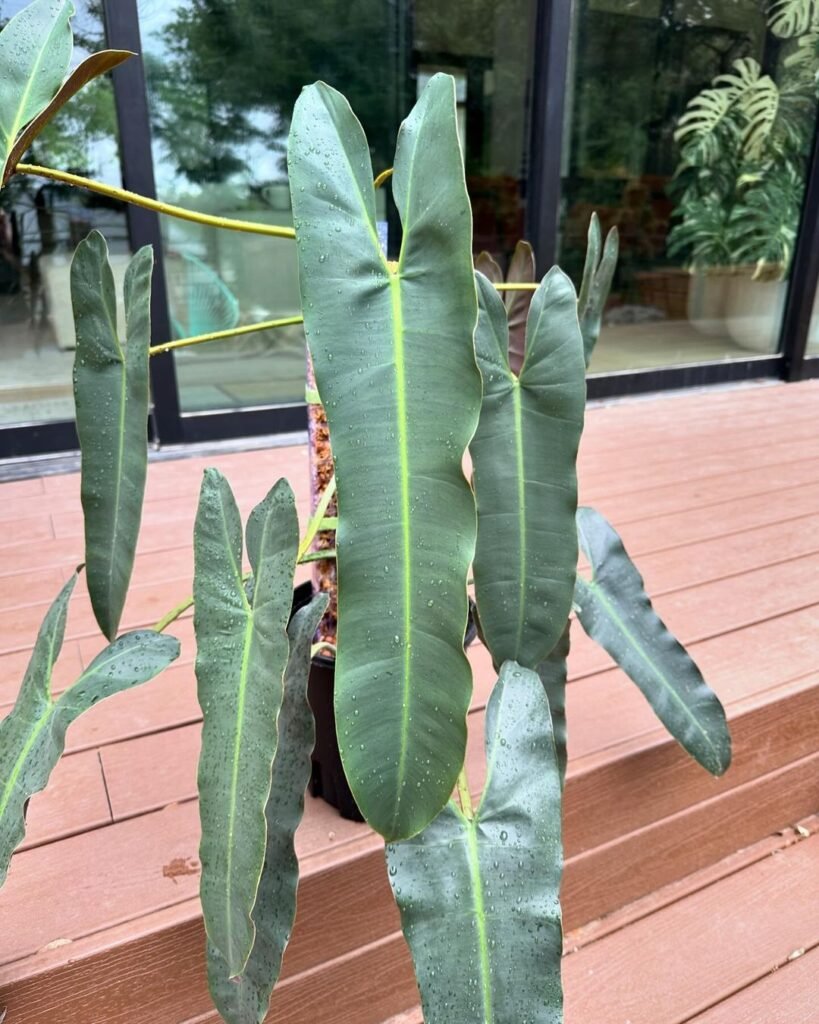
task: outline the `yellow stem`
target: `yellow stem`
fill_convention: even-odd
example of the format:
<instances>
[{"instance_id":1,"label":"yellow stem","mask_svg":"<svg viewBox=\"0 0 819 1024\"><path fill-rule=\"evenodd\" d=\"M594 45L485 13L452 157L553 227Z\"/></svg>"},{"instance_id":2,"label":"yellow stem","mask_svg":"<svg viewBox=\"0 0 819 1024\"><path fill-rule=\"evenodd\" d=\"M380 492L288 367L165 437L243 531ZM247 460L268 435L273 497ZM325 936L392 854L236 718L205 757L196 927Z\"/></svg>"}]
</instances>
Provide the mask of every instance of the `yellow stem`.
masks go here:
<instances>
[{"instance_id":1,"label":"yellow stem","mask_svg":"<svg viewBox=\"0 0 819 1024\"><path fill-rule=\"evenodd\" d=\"M190 596L172 609L161 618L153 627L154 631L161 633L173 622L177 619L194 604L194 598Z\"/></svg>"},{"instance_id":2,"label":"yellow stem","mask_svg":"<svg viewBox=\"0 0 819 1024\"><path fill-rule=\"evenodd\" d=\"M294 316L273 320L260 322L229 329L180 339L163 343L149 348L149 355L158 355L176 349L213 341L217 341L265 330L303 323L303 316Z\"/></svg>"},{"instance_id":3,"label":"yellow stem","mask_svg":"<svg viewBox=\"0 0 819 1024\"><path fill-rule=\"evenodd\" d=\"M468 781L465 766L459 772L457 783L458 792L462 810L465 817L470 820L474 817L474 813Z\"/></svg>"},{"instance_id":4,"label":"yellow stem","mask_svg":"<svg viewBox=\"0 0 819 1024\"><path fill-rule=\"evenodd\" d=\"M326 486L313 514L308 523L306 532L299 546L298 553L299 559L305 558L317 534L322 528L322 524L330 503L336 492L336 479L334 473Z\"/></svg>"},{"instance_id":5,"label":"yellow stem","mask_svg":"<svg viewBox=\"0 0 819 1024\"><path fill-rule=\"evenodd\" d=\"M195 604L192 594L169 611L152 627L155 632L162 632L189 609ZM317 560L310 555L299 555L297 560L300 565L304 562ZM242 580L247 581L252 575L250 570L242 574ZM334 557L335 552L324 552L325 557ZM0 1018L0 1024L2 1024L2 1018Z\"/></svg>"},{"instance_id":6,"label":"yellow stem","mask_svg":"<svg viewBox=\"0 0 819 1024\"><path fill-rule=\"evenodd\" d=\"M387 168L379 174L377 176L374 180L374 188L377 189L381 187L393 174L393 168Z\"/></svg>"},{"instance_id":7,"label":"yellow stem","mask_svg":"<svg viewBox=\"0 0 819 1024\"><path fill-rule=\"evenodd\" d=\"M34 175L51 179L88 190L180 219L218 228L291 239L295 238L295 232L293 228L265 224L216 216L197 212L149 198L133 192L58 170L35 165L20 163L15 166L15 172Z\"/></svg>"},{"instance_id":8,"label":"yellow stem","mask_svg":"<svg viewBox=\"0 0 819 1024\"><path fill-rule=\"evenodd\" d=\"M504 283L495 283L495 288L500 291L535 291L540 285L534 283L502 282Z\"/></svg>"}]
</instances>

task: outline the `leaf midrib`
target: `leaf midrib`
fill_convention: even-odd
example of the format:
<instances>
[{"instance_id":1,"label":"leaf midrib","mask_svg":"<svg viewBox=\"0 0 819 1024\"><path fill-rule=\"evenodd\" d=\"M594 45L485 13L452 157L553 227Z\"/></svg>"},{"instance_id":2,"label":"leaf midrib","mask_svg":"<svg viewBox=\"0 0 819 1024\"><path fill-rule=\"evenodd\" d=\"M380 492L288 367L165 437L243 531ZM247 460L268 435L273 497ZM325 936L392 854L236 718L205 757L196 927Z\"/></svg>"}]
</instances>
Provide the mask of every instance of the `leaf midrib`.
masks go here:
<instances>
[{"instance_id":1,"label":"leaf midrib","mask_svg":"<svg viewBox=\"0 0 819 1024\"><path fill-rule=\"evenodd\" d=\"M56 617L53 626L48 638L44 694L44 699L47 703L45 712L35 725L9 776L0 801L0 820L2 820L26 758L41 731L53 713L57 706L51 695L51 681L55 656L55 648L61 622L65 618L66 611L64 606Z\"/></svg>"},{"instance_id":2,"label":"leaf midrib","mask_svg":"<svg viewBox=\"0 0 819 1024\"><path fill-rule=\"evenodd\" d=\"M247 675L249 670L249 655L254 625L252 609L247 599L240 568L236 563L233 553L223 500L220 494L219 507L225 542L225 548L235 575L246 618L238 688L238 694L228 818L228 839L226 855L225 916L229 947L227 959L230 964L233 960L232 897L232 888L231 884L237 803L239 763L243 734ZM256 590L254 585L254 602Z\"/></svg>"},{"instance_id":3,"label":"leaf midrib","mask_svg":"<svg viewBox=\"0 0 819 1024\"><path fill-rule=\"evenodd\" d=\"M685 716L694 726L717 759L717 763L721 763L722 759L705 728L701 725L690 709L674 689L668 678L652 660L616 610L614 606L600 586L595 582L578 577L578 582L589 589L601 604L620 630L632 648L655 676L672 699L682 710Z\"/></svg>"}]
</instances>

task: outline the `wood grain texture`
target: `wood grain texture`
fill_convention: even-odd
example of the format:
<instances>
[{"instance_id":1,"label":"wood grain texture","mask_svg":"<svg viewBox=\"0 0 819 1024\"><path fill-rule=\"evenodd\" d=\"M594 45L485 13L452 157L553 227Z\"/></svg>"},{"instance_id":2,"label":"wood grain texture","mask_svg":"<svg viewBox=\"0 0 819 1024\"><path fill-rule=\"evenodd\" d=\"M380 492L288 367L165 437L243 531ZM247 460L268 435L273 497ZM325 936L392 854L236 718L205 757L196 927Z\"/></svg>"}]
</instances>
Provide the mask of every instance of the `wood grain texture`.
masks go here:
<instances>
[{"instance_id":1,"label":"wood grain texture","mask_svg":"<svg viewBox=\"0 0 819 1024\"><path fill-rule=\"evenodd\" d=\"M726 705L734 733L735 761L724 781L710 780L664 735L639 692L578 631L570 665L566 904L569 923L585 922L586 946L567 960L569 998L593 951L608 940L613 963L597 980L613 985L605 1005L571 1002L567 1022L675 1024L692 1016L700 1024L755 1024L753 991L775 992L774 980L795 978L782 1000L800 1008L799 959L767 977L781 951L736 945L726 960L697 960L684 915L675 947L694 959L684 986L651 974L655 928L660 951L678 926L667 915L757 866L790 858L805 842L778 853L731 853L818 807L819 750L819 543L819 439L814 430L819 383L668 396L589 409L581 456L581 489L619 529L669 626L679 634ZM97 707L72 728L52 787L32 800L27 848L15 857L0 907L0 1005L9 1007L8 1024L133 1024L215 1021L206 993L197 893L195 773L199 729L192 670L194 648L190 615L173 624L183 655L165 676ZM380 843L364 827L345 822L323 804L310 799L298 846L305 876L294 934L271 1019L296 1024L379 1024L414 1007L417 996L386 883ZM0 484L0 518L10 543L0 543L0 717L16 696L43 608L82 557L77 474ZM203 465L213 464L236 481L237 502L245 516L277 475L290 477L305 519L307 471L303 449L296 447L152 464L148 472L144 525L125 617L130 625L146 625L191 592L190 537ZM104 645L95 631L86 592L79 587L54 685L62 690ZM470 718L469 771L474 790L481 782L482 709L495 677L485 649L475 644L469 653L476 683ZM626 998L631 939L640 953L640 987L670 985L667 1003L647 1005L643 1018ZM767 882L766 897L794 927L781 936L782 944L805 942L793 888ZM759 903L733 891L716 902L752 930ZM24 521L43 540L15 543L15 523ZM765 1015L765 1024L807 1024L783 1005L783 1017ZM589 921L609 909L608 931ZM712 861L728 853L724 876ZM759 996L766 1011L779 997ZM710 989L718 968L726 983Z\"/></svg>"}]
</instances>

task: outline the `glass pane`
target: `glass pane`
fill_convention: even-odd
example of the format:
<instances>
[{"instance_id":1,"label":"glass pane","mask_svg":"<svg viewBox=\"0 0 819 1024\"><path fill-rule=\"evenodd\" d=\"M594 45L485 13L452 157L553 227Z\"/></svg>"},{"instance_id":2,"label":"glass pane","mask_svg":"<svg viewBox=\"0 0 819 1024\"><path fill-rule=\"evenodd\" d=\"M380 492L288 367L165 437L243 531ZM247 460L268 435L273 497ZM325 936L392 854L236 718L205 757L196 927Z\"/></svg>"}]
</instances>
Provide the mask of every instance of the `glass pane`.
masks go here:
<instances>
[{"instance_id":1,"label":"glass pane","mask_svg":"<svg viewBox=\"0 0 819 1024\"><path fill-rule=\"evenodd\" d=\"M814 299L813 311L810 323L806 352L807 356L815 356L819 355L819 292L818 292Z\"/></svg>"},{"instance_id":2,"label":"glass pane","mask_svg":"<svg viewBox=\"0 0 819 1024\"><path fill-rule=\"evenodd\" d=\"M463 0L443 7L435 0L388 4L380 0L355 0L343 5L333 0L139 0L140 25L149 91L157 188L159 198L211 213L281 225L292 224L284 156L291 112L302 86L321 78L348 96L368 135L375 172L390 167L398 122L407 114L426 78L442 69L456 76L460 125L465 140L467 177L475 213L476 245L505 258L523 232L531 26L535 0ZM299 313L296 255L292 241L220 231L162 218L167 280L174 332L178 338ZM175 354L181 406L184 412L302 401L304 392L304 337L299 326L184 349ZM388 188L377 193L382 231L393 253L400 240Z\"/></svg>"},{"instance_id":3,"label":"glass pane","mask_svg":"<svg viewBox=\"0 0 819 1024\"><path fill-rule=\"evenodd\" d=\"M118 203L46 179L17 175L0 194L0 424L72 419L74 414L71 379L74 341L69 282L70 262L74 247L93 227L103 231L108 241L114 273L121 282L129 251L124 210ZM72 99L37 139L25 161L58 168L121 186L114 101L110 78L97 79ZM73 66L105 44L100 2L75 2ZM4 25L28 1L0 2L0 24Z\"/></svg>"},{"instance_id":4,"label":"glass pane","mask_svg":"<svg viewBox=\"0 0 819 1024\"><path fill-rule=\"evenodd\" d=\"M563 200L561 264L579 279L589 215L596 208L605 228L617 224L621 240L621 259L591 372L601 372L754 356L776 351L793 244L801 211L807 159L816 117L816 76L819 60L815 34L806 31L786 32L761 0L582 0L576 5ZM687 104L698 96L696 120Z\"/></svg>"}]
</instances>

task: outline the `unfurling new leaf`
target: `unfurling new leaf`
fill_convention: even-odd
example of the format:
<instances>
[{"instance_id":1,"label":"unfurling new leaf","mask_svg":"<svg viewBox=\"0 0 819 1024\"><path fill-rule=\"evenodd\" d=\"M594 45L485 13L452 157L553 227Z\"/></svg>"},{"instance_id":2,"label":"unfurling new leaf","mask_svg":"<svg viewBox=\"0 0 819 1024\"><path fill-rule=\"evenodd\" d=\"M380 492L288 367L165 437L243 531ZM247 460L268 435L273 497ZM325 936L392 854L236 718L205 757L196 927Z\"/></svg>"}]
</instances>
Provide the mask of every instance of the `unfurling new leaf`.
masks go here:
<instances>
[{"instance_id":1,"label":"unfurling new leaf","mask_svg":"<svg viewBox=\"0 0 819 1024\"><path fill-rule=\"evenodd\" d=\"M534 292L530 290L510 290L502 293L506 309L509 333L508 351L510 368L514 374L519 374L524 359L526 326ZM516 245L507 273L506 282L521 284L536 282L536 267L535 256L531 243L521 239ZM484 251L479 254L475 261L475 269L483 274L494 284L504 283L503 274L498 264L489 253Z\"/></svg>"},{"instance_id":2,"label":"unfurling new leaf","mask_svg":"<svg viewBox=\"0 0 819 1024\"><path fill-rule=\"evenodd\" d=\"M617 533L604 517L591 508L579 508L577 518L580 545L591 567L591 579L578 575L575 602L578 619L588 635L609 653L615 661L638 686L664 725L687 752L712 774L719 776L727 770L731 757L731 742L724 710L719 700L707 685L695 663L654 611L638 570L629 558Z\"/></svg>"},{"instance_id":3,"label":"unfurling new leaf","mask_svg":"<svg viewBox=\"0 0 819 1024\"><path fill-rule=\"evenodd\" d=\"M71 289L76 335L74 386L77 430L82 453L81 494L85 526L85 561L91 603L99 626L109 640L117 634L130 580L140 525L147 470L147 426L149 402L150 293L153 256L150 246L140 249L127 266L124 285L126 336L122 341L117 325L116 291L105 239L95 230L77 247L71 268Z\"/></svg>"},{"instance_id":4,"label":"unfurling new leaf","mask_svg":"<svg viewBox=\"0 0 819 1024\"><path fill-rule=\"evenodd\" d=\"M559 896L562 867L560 816L561 788L547 699L537 674L507 661L491 696L486 713L487 778L480 806L470 820L452 801L420 835L409 841L388 846L388 871L415 967L426 1024L451 1024L455 1021L486 1024L562 1024L560 971L562 936Z\"/></svg>"},{"instance_id":5,"label":"unfurling new leaf","mask_svg":"<svg viewBox=\"0 0 819 1024\"><path fill-rule=\"evenodd\" d=\"M25 830L25 805L30 796L44 788L63 751L67 729L78 716L104 698L153 678L179 656L179 643L175 638L149 630L134 631L118 638L97 656L74 683L57 698L53 698L51 683L53 668L62 647L69 601L78 576L73 575L52 605L43 622L14 708L0 725L0 886L4 881L12 853L23 838Z\"/></svg>"}]
</instances>

